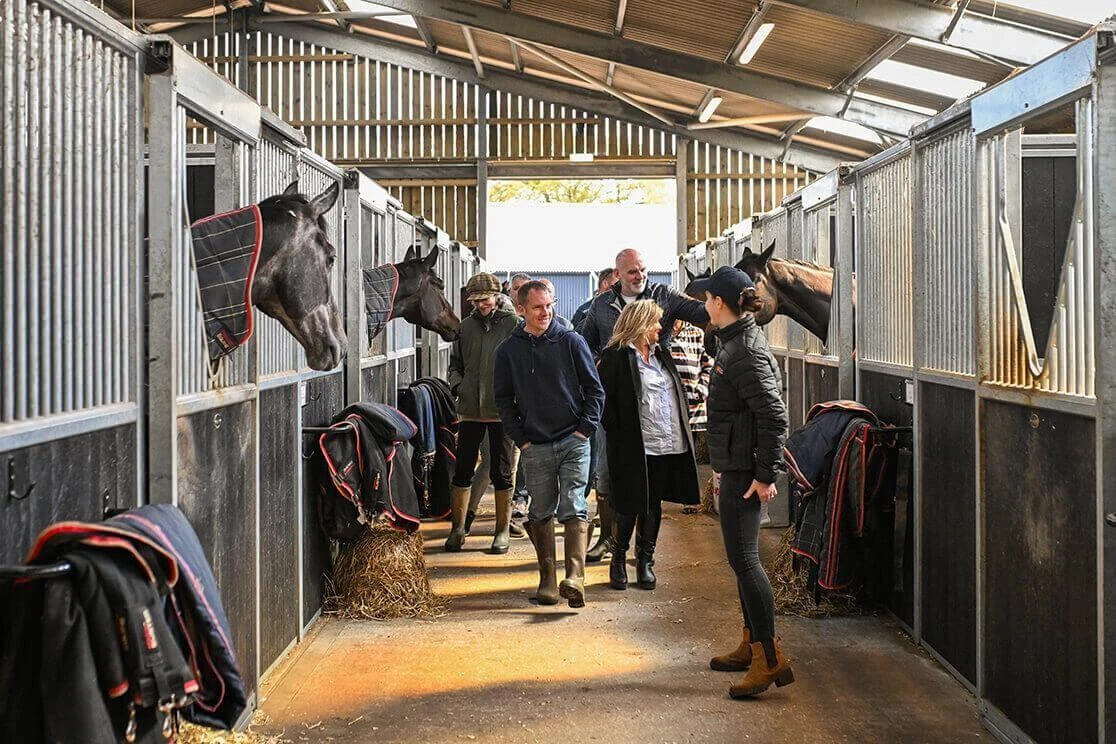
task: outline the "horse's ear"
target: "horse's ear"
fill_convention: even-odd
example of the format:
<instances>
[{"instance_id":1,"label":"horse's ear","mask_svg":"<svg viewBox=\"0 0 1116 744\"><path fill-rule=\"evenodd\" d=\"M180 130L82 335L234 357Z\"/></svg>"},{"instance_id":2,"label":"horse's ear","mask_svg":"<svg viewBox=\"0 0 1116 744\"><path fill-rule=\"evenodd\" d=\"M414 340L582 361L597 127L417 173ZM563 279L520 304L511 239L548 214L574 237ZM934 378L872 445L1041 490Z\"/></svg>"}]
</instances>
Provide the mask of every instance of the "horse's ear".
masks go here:
<instances>
[{"instance_id":1,"label":"horse's ear","mask_svg":"<svg viewBox=\"0 0 1116 744\"><path fill-rule=\"evenodd\" d=\"M403 261L406 262L414 260L418 257L418 252L416 244L412 244L407 250L404 257Z\"/></svg>"},{"instance_id":2,"label":"horse's ear","mask_svg":"<svg viewBox=\"0 0 1116 744\"><path fill-rule=\"evenodd\" d=\"M761 266L765 266L768 261L770 260L773 255L776 246L776 242L773 240L766 250L760 255L760 262Z\"/></svg>"},{"instance_id":3,"label":"horse's ear","mask_svg":"<svg viewBox=\"0 0 1116 744\"><path fill-rule=\"evenodd\" d=\"M339 195L340 187L340 182L334 182L331 186L313 200L310 205L316 218L330 211L336 202Z\"/></svg>"},{"instance_id":4,"label":"horse's ear","mask_svg":"<svg viewBox=\"0 0 1116 744\"><path fill-rule=\"evenodd\" d=\"M708 267L700 274L699 274L697 278L706 278L711 277L713 272L712 267Z\"/></svg>"},{"instance_id":5,"label":"horse's ear","mask_svg":"<svg viewBox=\"0 0 1116 744\"><path fill-rule=\"evenodd\" d=\"M688 267L684 267L685 269L688 280L690 282L694 281L697 277L690 271Z\"/></svg>"},{"instance_id":6,"label":"horse's ear","mask_svg":"<svg viewBox=\"0 0 1116 744\"><path fill-rule=\"evenodd\" d=\"M296 179L289 184L282 193L283 196L293 196L298 194L299 181Z\"/></svg>"},{"instance_id":7,"label":"horse's ear","mask_svg":"<svg viewBox=\"0 0 1116 744\"><path fill-rule=\"evenodd\" d=\"M432 251L425 257L424 262L428 269L432 269L436 264L440 251L440 246L435 245Z\"/></svg>"}]
</instances>

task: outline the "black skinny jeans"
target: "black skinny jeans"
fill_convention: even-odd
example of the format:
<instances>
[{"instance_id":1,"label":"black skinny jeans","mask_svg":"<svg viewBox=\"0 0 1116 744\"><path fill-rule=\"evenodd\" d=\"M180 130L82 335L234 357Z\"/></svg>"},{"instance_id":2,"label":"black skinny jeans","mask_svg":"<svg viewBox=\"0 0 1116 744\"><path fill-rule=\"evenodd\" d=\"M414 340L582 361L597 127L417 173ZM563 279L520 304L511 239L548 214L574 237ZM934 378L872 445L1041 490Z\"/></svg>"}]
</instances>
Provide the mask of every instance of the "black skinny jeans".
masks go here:
<instances>
[{"instance_id":1,"label":"black skinny jeans","mask_svg":"<svg viewBox=\"0 0 1116 744\"><path fill-rule=\"evenodd\" d=\"M761 514L761 502L754 493L748 500L741 498L753 481L753 473L748 471L730 471L721 474L719 504L721 529L729 563L736 575L739 596L745 623L750 630L752 642L771 641L774 637L774 600L771 585L759 558L759 541Z\"/></svg>"},{"instance_id":2,"label":"black skinny jeans","mask_svg":"<svg viewBox=\"0 0 1116 744\"><path fill-rule=\"evenodd\" d=\"M489 470L491 482L496 490L512 489L512 465L514 443L504 435L502 422L460 421L458 428L455 471L452 482L455 487L470 488L481 443L487 433L489 440Z\"/></svg>"}]
</instances>

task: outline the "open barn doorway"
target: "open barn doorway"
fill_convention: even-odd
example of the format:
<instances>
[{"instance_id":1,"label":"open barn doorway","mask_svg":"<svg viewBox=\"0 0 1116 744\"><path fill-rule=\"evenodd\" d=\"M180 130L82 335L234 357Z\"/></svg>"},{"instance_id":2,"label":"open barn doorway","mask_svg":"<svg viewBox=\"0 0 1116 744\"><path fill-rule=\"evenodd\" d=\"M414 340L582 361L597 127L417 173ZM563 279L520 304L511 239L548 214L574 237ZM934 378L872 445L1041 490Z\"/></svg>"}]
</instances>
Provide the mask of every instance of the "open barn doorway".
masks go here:
<instances>
[{"instance_id":1,"label":"open barn doorway","mask_svg":"<svg viewBox=\"0 0 1116 744\"><path fill-rule=\"evenodd\" d=\"M567 318L596 291L598 271L613 264L616 253L627 247L641 250L653 282L670 283L677 263L676 196L675 180L668 178L568 178L564 179L513 179L488 181L486 256L488 269L504 279L517 272L550 279L556 287L557 312Z\"/></svg>"}]
</instances>

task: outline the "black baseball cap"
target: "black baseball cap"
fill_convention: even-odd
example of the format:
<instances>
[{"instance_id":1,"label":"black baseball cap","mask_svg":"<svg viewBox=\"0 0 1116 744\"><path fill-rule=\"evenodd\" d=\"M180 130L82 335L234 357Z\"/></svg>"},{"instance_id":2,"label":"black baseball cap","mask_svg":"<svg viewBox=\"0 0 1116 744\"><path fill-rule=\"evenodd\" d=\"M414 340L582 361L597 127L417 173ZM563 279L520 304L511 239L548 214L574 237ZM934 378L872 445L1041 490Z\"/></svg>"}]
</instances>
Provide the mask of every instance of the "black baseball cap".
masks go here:
<instances>
[{"instance_id":1,"label":"black baseball cap","mask_svg":"<svg viewBox=\"0 0 1116 744\"><path fill-rule=\"evenodd\" d=\"M748 274L743 271L732 266L721 266L710 277L695 280L689 289L700 296L704 293L708 292L725 300L738 301L741 293L746 289L754 289L754 284Z\"/></svg>"}]
</instances>

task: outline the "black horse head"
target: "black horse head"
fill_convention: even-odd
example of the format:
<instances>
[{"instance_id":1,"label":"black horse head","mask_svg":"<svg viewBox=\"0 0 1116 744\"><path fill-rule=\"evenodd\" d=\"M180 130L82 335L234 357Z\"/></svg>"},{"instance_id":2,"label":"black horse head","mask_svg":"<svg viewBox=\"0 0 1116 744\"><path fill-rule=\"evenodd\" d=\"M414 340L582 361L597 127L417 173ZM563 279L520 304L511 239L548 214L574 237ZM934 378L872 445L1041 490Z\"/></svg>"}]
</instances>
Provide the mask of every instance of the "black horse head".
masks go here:
<instances>
[{"instance_id":1,"label":"black horse head","mask_svg":"<svg viewBox=\"0 0 1116 744\"><path fill-rule=\"evenodd\" d=\"M426 257L422 257L417 247L412 245L408 250L402 263L394 264L398 272L399 280L391 317L401 317L411 323L435 332L445 341L453 341L459 337L461 323L444 294L444 283L434 270L440 250L436 245Z\"/></svg>"},{"instance_id":2,"label":"black horse head","mask_svg":"<svg viewBox=\"0 0 1116 744\"><path fill-rule=\"evenodd\" d=\"M699 274L695 274L688 269L690 268L685 268L688 281L683 293L685 295L701 302L705 301L704 293L697 293L693 286L697 280L710 277L712 272L712 268L707 268Z\"/></svg>"},{"instance_id":3,"label":"black horse head","mask_svg":"<svg viewBox=\"0 0 1116 744\"><path fill-rule=\"evenodd\" d=\"M312 200L298 192L296 180L282 194L268 198L259 204L262 221L262 245L252 289L252 303L263 312L279 321L304 348L309 366L316 370L329 370L337 366L344 356L347 343L342 320L332 293L331 280L337 251L330 241L324 216L336 203L340 186L335 183Z\"/></svg>"}]
</instances>

